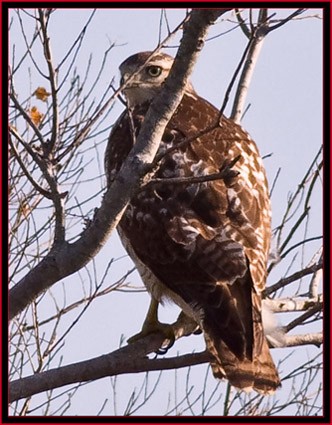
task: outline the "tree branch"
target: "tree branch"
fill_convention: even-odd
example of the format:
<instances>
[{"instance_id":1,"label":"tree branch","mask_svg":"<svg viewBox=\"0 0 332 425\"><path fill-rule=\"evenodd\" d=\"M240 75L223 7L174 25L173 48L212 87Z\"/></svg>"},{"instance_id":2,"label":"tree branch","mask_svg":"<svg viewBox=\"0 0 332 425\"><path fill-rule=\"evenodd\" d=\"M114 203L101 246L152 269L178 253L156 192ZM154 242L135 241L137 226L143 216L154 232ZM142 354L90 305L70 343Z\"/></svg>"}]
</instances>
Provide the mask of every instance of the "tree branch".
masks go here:
<instances>
[{"instance_id":1,"label":"tree branch","mask_svg":"<svg viewBox=\"0 0 332 425\"><path fill-rule=\"evenodd\" d=\"M88 360L39 373L20 379L14 381L9 384L9 403L13 402L19 399L29 397L35 394L63 386L79 382L85 382L111 376L132 373L137 373L150 371L174 369L206 363L212 360L212 354L206 351L198 353L193 353L170 358L158 359L148 359L147 354L157 351L162 345L164 338L163 334L155 333L143 338L136 342L119 349L109 354L101 356ZM285 347L313 344L319 347L322 343L323 337L321 333L312 333L314 334L296 335L292 336L284 335ZM182 333L179 328L178 335Z\"/></svg>"},{"instance_id":2,"label":"tree branch","mask_svg":"<svg viewBox=\"0 0 332 425\"><path fill-rule=\"evenodd\" d=\"M299 317L296 318L283 328L286 333L288 332L299 325L303 324L307 319L311 317L317 313L321 312L323 307L322 303L318 303L309 309Z\"/></svg>"},{"instance_id":3,"label":"tree branch","mask_svg":"<svg viewBox=\"0 0 332 425\"><path fill-rule=\"evenodd\" d=\"M322 268L314 272L314 273L312 278L310 282L309 289L309 297L316 298L318 297L318 287L320 282L322 278L323 272ZM320 262L324 261L323 260L323 257L321 254Z\"/></svg>"},{"instance_id":4,"label":"tree branch","mask_svg":"<svg viewBox=\"0 0 332 425\"><path fill-rule=\"evenodd\" d=\"M232 110L230 118L232 118L236 123L240 123L242 116L247 95L254 71L264 40L267 34L268 23L267 20L267 9L260 9L260 10L257 26L252 26L251 31L249 31L242 18L239 11L237 11L236 15L242 30L246 36L250 39L250 46L240 79L235 96Z\"/></svg>"},{"instance_id":5,"label":"tree branch","mask_svg":"<svg viewBox=\"0 0 332 425\"><path fill-rule=\"evenodd\" d=\"M146 190L150 186L162 184L162 185L173 184L184 184L188 185L224 179L237 176L240 173L231 169L242 156L239 155L233 159L229 164L225 164L221 167L219 172L200 176L186 177L162 178L154 178L149 181L146 185L142 186L141 190Z\"/></svg>"},{"instance_id":6,"label":"tree branch","mask_svg":"<svg viewBox=\"0 0 332 425\"><path fill-rule=\"evenodd\" d=\"M50 45L50 41L47 30L47 22L45 19L45 15L42 9L38 9L39 16L39 20L43 37L42 43L44 48L44 54L46 61L48 69L48 79L51 85L52 105L53 112L52 113L52 131L51 138L48 142L48 151L53 154L55 148L58 135L59 123L59 116L58 105L57 90L56 73L53 64L51 49Z\"/></svg>"},{"instance_id":7,"label":"tree branch","mask_svg":"<svg viewBox=\"0 0 332 425\"><path fill-rule=\"evenodd\" d=\"M50 157L50 152L47 151L47 144L39 130L30 117L19 103L14 94L14 90L10 95L10 99L14 102L15 106L24 118L33 129L36 135L40 141L45 155L42 156L33 150L29 143L25 142L14 127L10 126L9 130L23 146L35 162L39 167L50 188L50 197L53 201L55 212L55 231L54 242L57 244L64 241L65 237L65 225L64 202L67 192L61 193L57 180L55 176L52 161ZM13 82L12 84L12 90L13 88Z\"/></svg>"},{"instance_id":8,"label":"tree branch","mask_svg":"<svg viewBox=\"0 0 332 425\"><path fill-rule=\"evenodd\" d=\"M286 18L281 20L279 23L273 26L268 28L268 32L270 32L282 26L288 22L301 14L308 9L302 8L304 9L299 9L294 12Z\"/></svg>"},{"instance_id":9,"label":"tree branch","mask_svg":"<svg viewBox=\"0 0 332 425\"><path fill-rule=\"evenodd\" d=\"M113 103L115 99L119 97L121 102L120 94L124 89L136 76L142 70L145 64L134 73L127 79L125 83L121 85L122 86L115 90L113 94L105 103L102 107L96 107L90 118L85 126L78 132L70 146L65 149L62 153L57 156L56 161L58 162L62 160L73 148L81 144L84 139L86 138L89 133L91 128L101 117L109 107ZM159 51L167 41L173 37L183 26L186 21L190 18L186 17L163 41L151 54L151 57ZM147 61L151 58L149 57Z\"/></svg>"},{"instance_id":10,"label":"tree branch","mask_svg":"<svg viewBox=\"0 0 332 425\"><path fill-rule=\"evenodd\" d=\"M308 267L297 272L286 278L281 279L275 284L266 288L263 292L263 296L265 297L283 287L288 285L288 284L301 278L307 275L315 272L323 267L323 262L321 261L319 262L314 264Z\"/></svg>"},{"instance_id":11,"label":"tree branch","mask_svg":"<svg viewBox=\"0 0 332 425\"><path fill-rule=\"evenodd\" d=\"M241 13L239 9L235 9L235 15L239 23L240 27L244 34L249 40L251 36L251 33L241 15Z\"/></svg>"},{"instance_id":12,"label":"tree branch","mask_svg":"<svg viewBox=\"0 0 332 425\"><path fill-rule=\"evenodd\" d=\"M252 41L240 79L235 96L232 111L230 116L235 122L239 123L241 120L248 91L257 61L266 36L272 31L287 23L295 17L301 14L306 9L299 9L283 20L279 23L271 27L269 25L271 17L266 16L268 9L261 8L259 12L258 20L256 25L251 25L250 31L240 13L239 9L235 9L237 19L242 30L248 39L252 38Z\"/></svg>"},{"instance_id":13,"label":"tree branch","mask_svg":"<svg viewBox=\"0 0 332 425\"><path fill-rule=\"evenodd\" d=\"M291 298L264 299L264 303L268 308L270 310L274 312L287 312L300 311L304 311L317 306L323 309L323 295L318 295L317 298L296 299L295 297Z\"/></svg>"},{"instance_id":14,"label":"tree branch","mask_svg":"<svg viewBox=\"0 0 332 425\"><path fill-rule=\"evenodd\" d=\"M163 89L152 103L147 114L133 150L129 154L115 180L105 196L90 226L84 230L79 240L71 244L64 241L54 246L46 257L17 284L12 288L9 294L9 319L11 319L26 307L36 297L60 279L73 273L81 268L91 260L101 249L121 218L131 198L146 179L145 174L157 151L161 137L166 126L181 100L195 62L204 44L208 29L219 16L225 13L230 9L196 9L191 12L190 18L184 26L182 41L169 77L166 81Z\"/></svg>"},{"instance_id":15,"label":"tree branch","mask_svg":"<svg viewBox=\"0 0 332 425\"><path fill-rule=\"evenodd\" d=\"M17 99L16 96L13 91L9 94L9 97L13 102L16 108L19 112L24 118L25 120L33 130L37 137L41 143L42 147L43 146L45 145L45 141L43 136L37 126L33 121L29 115L20 104ZM13 82L11 86L13 89Z\"/></svg>"},{"instance_id":16,"label":"tree branch","mask_svg":"<svg viewBox=\"0 0 332 425\"><path fill-rule=\"evenodd\" d=\"M318 347L319 348L323 343L323 334L318 332L319 333L313 333L298 335L285 335L284 337L285 347L289 347L307 345L314 345Z\"/></svg>"},{"instance_id":17,"label":"tree branch","mask_svg":"<svg viewBox=\"0 0 332 425\"><path fill-rule=\"evenodd\" d=\"M183 355L178 357L162 359L149 359L146 355L157 351L163 346L165 336L161 333L153 333L131 344L117 350L109 354L101 356L85 361L43 372L11 382L9 386L9 402L30 396L37 393L77 382L83 382L126 373L133 373L156 370L179 368L207 362L211 359L211 354L207 352ZM197 328L197 324L192 320L183 314L180 314L178 320L172 325L173 327L176 339L192 334Z\"/></svg>"},{"instance_id":18,"label":"tree branch","mask_svg":"<svg viewBox=\"0 0 332 425\"><path fill-rule=\"evenodd\" d=\"M18 152L15 145L14 144L11 137L11 133L13 132L15 133L15 137L20 138L20 136L14 129L10 129L9 134L9 144L14 154L16 159L25 175L35 189L43 196L49 199L51 199L52 198L51 193L38 184L27 169Z\"/></svg>"}]
</instances>

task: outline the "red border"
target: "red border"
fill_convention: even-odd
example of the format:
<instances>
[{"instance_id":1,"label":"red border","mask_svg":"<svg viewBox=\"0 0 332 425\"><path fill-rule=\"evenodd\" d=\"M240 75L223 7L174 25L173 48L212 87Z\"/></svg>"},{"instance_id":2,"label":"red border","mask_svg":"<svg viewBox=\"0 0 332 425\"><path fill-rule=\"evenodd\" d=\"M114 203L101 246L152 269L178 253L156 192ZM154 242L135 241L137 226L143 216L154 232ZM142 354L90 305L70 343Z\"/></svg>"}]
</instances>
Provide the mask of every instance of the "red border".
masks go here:
<instances>
[{"instance_id":1,"label":"red border","mask_svg":"<svg viewBox=\"0 0 332 425\"><path fill-rule=\"evenodd\" d=\"M15 422L16 417L11 417L5 422L3 418L2 412L0 412L2 421L1 419L0 425L5 423L17 424L25 422L26 423L33 423L34 418L37 423L44 424L52 423L56 424L77 423L90 423L88 424L107 423L119 424L128 423L154 423L156 424L169 422L178 425L185 423L189 424L191 423L195 424L218 423L225 425L236 423L254 423L255 420L248 422L248 418L244 418L243 422L238 421L224 422L222 417L217 417L209 416L207 421L199 421L188 422L189 417L184 417L184 421L177 422L165 421L165 419L171 419L161 416L160 418L160 422L151 422L151 419L156 419L159 417L133 417L133 421L123 421L115 422L108 420L116 417L83 417L64 417L69 422L60 421L56 422L49 419L45 422L41 422L42 417L35 417L31 416L20 422ZM155 0L146 0L143 2L139 0L121 1L122 2L102 0L95 3L96 5L100 7L102 3L109 5L116 4L118 8L120 4L126 5L126 3L137 3L138 5L144 3L152 3L165 6L170 3L175 4L180 3L179 8L182 7L188 3L188 5L194 3L204 4L205 3L211 4L212 3L218 4L218 6L228 6L232 3L236 3L238 7L238 2L230 1L224 4L219 1L215 0L210 1L192 0L189 2L180 2L177 0L168 0L167 2ZM93 3L89 0L74 0L69 3L65 0L58 0L54 2L43 1L41 0L18 2L15 0L10 0L4 1L0 0L1 5L6 4L10 5L12 3L14 8L15 3L20 3L20 5L27 4L46 3L47 6L55 3L60 4L58 3L68 4L68 8L74 3L80 4L85 3ZM331 4L331 1L322 1L304 2L299 0L289 1L274 1L268 0L263 3L266 4L271 4L275 5L281 3L283 8L288 2L290 6L296 4L307 5L315 9L315 3L319 3L320 8L322 4ZM304 416L302 420L297 420L300 418L296 418L296 422L300 424L331 423L326 421L322 417L318 417L316 421L310 422L304 419L312 419ZM292 417L271 417L269 422L262 422L256 419L257 423L261 424L282 423L285 425L288 424L281 419L283 418L292 419ZM324 140L331 141L331 135L324 131ZM325 406L325 409L331 409L332 401L332 395L331 397L329 406ZM86 420L90 418L93 419L100 419L100 421L92 422L94 421L89 422ZM329 48L327 47L326 38L323 40L324 48ZM330 297L330 308L326 309L329 311L332 305L332 294ZM248 0L242 0L241 3L253 3ZM323 93L325 103L327 100L326 92ZM331 31L329 28L330 36L329 40L331 43L332 36ZM2 6L0 12L1 24L2 22ZM330 165L332 162L332 154L330 151ZM330 209L332 209L332 198L330 198ZM330 370L330 382L332 382L332 373ZM332 252L331 250L330 264L332 264ZM330 8L330 23L332 15L331 8ZM254 2L254 7L255 6L259 7L260 5ZM326 224L326 218L331 219L325 215L325 226ZM332 60L330 57L330 68L332 64ZM323 13L326 18L326 12L324 9ZM70 418L74 419L74 421L70 422ZM274 419L280 419L280 422L278 422ZM328 383L325 376L325 383ZM331 359L326 359L327 363ZM2 75L2 66L0 72ZM331 116L330 123L332 120L332 114ZM147 418L146 422L142 421ZM81 422L77 420L83 419ZM1 157L2 160L2 153L0 153ZM219 422L215 421L217 418ZM330 91L330 97L332 94ZM330 324L332 324L332 318ZM324 76L326 77L326 72Z\"/></svg>"}]
</instances>

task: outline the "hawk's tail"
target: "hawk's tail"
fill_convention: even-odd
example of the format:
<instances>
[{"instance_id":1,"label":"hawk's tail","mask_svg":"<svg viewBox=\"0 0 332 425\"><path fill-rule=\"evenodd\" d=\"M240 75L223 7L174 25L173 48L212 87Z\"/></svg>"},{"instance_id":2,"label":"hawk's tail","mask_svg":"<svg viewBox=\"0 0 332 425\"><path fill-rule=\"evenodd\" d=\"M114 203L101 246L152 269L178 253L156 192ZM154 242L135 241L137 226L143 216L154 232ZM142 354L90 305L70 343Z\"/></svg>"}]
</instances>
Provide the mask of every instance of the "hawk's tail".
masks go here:
<instances>
[{"instance_id":1,"label":"hawk's tail","mask_svg":"<svg viewBox=\"0 0 332 425\"><path fill-rule=\"evenodd\" d=\"M245 391L255 390L260 393L267 395L273 393L281 384L279 377L268 347L266 340L262 343L261 353L257 354L252 361L247 358L240 360L230 351L226 344L220 341L217 347L205 332L205 337L208 350L212 353L216 360L215 362L211 362L212 370L215 377L221 379L227 379L236 388Z\"/></svg>"},{"instance_id":2,"label":"hawk's tail","mask_svg":"<svg viewBox=\"0 0 332 425\"><path fill-rule=\"evenodd\" d=\"M260 393L271 394L279 387L281 383L264 334L261 313L261 298L253 291L250 286L237 282L230 286L221 283L214 289L214 298L220 300L214 304L210 303L209 308L205 310L201 324L208 349L217 361L211 363L214 375L218 378L227 378L233 386L244 391L249 391L253 389Z\"/></svg>"}]
</instances>

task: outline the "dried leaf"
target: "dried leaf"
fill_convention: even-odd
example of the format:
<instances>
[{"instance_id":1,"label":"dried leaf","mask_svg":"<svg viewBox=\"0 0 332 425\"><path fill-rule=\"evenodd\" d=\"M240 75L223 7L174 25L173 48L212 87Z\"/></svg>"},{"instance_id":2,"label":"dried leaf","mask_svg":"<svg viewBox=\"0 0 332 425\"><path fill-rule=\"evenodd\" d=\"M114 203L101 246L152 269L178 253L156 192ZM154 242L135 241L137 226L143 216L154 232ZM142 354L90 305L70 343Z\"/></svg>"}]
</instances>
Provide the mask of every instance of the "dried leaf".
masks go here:
<instances>
[{"instance_id":1,"label":"dried leaf","mask_svg":"<svg viewBox=\"0 0 332 425\"><path fill-rule=\"evenodd\" d=\"M51 93L48 93L44 87L38 87L33 94L38 98L36 99L42 100L40 101L46 102L48 95L49 97Z\"/></svg>"},{"instance_id":2,"label":"dried leaf","mask_svg":"<svg viewBox=\"0 0 332 425\"><path fill-rule=\"evenodd\" d=\"M30 110L30 116L32 120L36 126L39 126L44 116L44 114L41 114L36 106L33 106Z\"/></svg>"},{"instance_id":3,"label":"dried leaf","mask_svg":"<svg viewBox=\"0 0 332 425\"><path fill-rule=\"evenodd\" d=\"M18 215L22 215L26 218L28 218L29 214L31 213L31 209L27 201L25 200L24 200L19 203L18 214Z\"/></svg>"}]
</instances>

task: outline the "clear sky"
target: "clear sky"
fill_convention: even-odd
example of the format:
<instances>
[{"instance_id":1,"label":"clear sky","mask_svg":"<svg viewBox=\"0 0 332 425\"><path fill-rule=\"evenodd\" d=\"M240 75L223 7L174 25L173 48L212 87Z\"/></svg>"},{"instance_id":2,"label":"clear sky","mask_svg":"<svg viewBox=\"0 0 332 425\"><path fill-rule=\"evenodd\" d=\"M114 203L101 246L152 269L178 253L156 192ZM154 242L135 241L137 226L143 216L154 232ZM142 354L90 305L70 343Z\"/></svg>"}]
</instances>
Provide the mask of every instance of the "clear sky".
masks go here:
<instances>
[{"instance_id":1,"label":"clear sky","mask_svg":"<svg viewBox=\"0 0 332 425\"><path fill-rule=\"evenodd\" d=\"M270 187L279 168L281 169L272 197L273 227L279 223L286 206L288 194L294 191L322 143L322 21L313 15L323 15L318 8L306 12L304 16L312 15L312 17L291 22L270 34L265 41L248 94L247 102L251 105L242 123L256 142L262 155L273 154L264 160ZM159 39L160 9L115 9L105 8L97 10L89 26L76 62L77 74L84 75L90 53L92 57L90 76L87 81L87 87L98 71L105 51L114 44L108 55L105 69L95 89L95 98L99 98L114 76L116 88L119 83L118 65L131 54L155 48ZM148 305L148 296L144 293L113 293L94 301L67 339L63 351L63 364L67 364L107 353L117 348L122 334L127 338L140 330ZM236 25L229 22L219 22L211 30L192 77L193 84L197 92L217 107L221 106L225 92L247 41L239 28L215 38ZM60 9L51 16L50 31L54 62L58 63L76 38L91 13L91 9ZM79 388L66 415L95 415L101 407L105 399L109 400L101 414L114 414L111 379L104 379ZM110 269L105 285L113 282L133 266L115 234L94 260L99 280L110 258L120 258ZM162 415L166 411L168 393L174 390L175 371L164 373L161 378L161 387L152 402L140 410L138 414ZM98 156L93 149L86 154L91 161L84 171L82 180L92 179L100 174L100 161L105 151L107 135L102 134L88 140L83 148L87 149L98 142ZM45 80L32 69L31 74L25 65L16 78L15 87L21 101L39 86L47 86ZM117 414L122 415L134 384L139 387L142 377L134 374L118 377ZM80 273L64 280L67 292L67 302L75 300L82 291L82 281L89 288L89 273L85 269ZM177 342L170 355L205 349L202 337L194 336ZM314 193L316 206L309 223L309 236L322 235L321 206L321 191ZM11 13L13 20L9 43L15 43L15 55L18 59L24 48L16 15ZM86 199L105 183L103 177L95 183L86 184L76 193L77 199ZM201 391L206 365L192 369L193 393ZM169 27L173 29L184 17L185 9L172 9L167 11ZM111 125L123 109L122 105L117 101L103 126ZM161 320L168 321L174 319L179 311L167 306L161 313ZM319 241L312 244L301 260L306 265L319 246ZM167 43L166 53L175 55L179 40L179 35ZM178 370L179 398L183 396L186 372ZM275 283L286 271L279 269L269 277L269 284ZM289 350L272 350L275 361L286 356ZM85 212L97 207L100 201L100 197L82 207ZM289 15L293 10L270 10L279 18ZM51 289L55 296L62 297L62 286L60 282ZM127 279L139 287L140 280L136 272ZM28 17L22 15L28 34L33 30ZM70 323L78 314L76 310L66 316L66 324ZM221 414L221 407L217 405L210 413ZM40 315L48 315L46 301ZM209 385L212 389L216 382L209 375ZM32 403L37 406L43 397L39 396ZM36 99L36 105L41 109L46 106ZM166 27L163 21L162 38L166 35ZM303 231L294 240L303 240ZM231 112L231 99L225 115ZM302 352L305 356L309 348L303 346ZM152 383L158 374L152 374ZM293 271L299 270L295 263ZM88 267L92 274L93 265Z\"/></svg>"}]
</instances>

